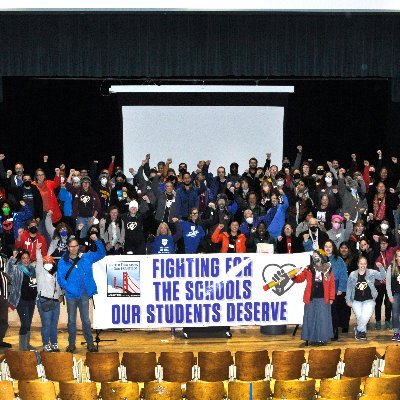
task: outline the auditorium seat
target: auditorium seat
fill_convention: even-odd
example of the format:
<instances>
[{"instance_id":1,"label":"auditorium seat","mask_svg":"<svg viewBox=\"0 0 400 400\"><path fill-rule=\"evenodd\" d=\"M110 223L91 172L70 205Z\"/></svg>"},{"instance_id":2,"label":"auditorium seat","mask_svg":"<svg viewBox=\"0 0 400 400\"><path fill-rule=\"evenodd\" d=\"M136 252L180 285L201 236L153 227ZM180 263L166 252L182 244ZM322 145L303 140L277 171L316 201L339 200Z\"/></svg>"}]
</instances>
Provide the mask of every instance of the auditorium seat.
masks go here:
<instances>
[{"instance_id":1,"label":"auditorium seat","mask_svg":"<svg viewBox=\"0 0 400 400\"><path fill-rule=\"evenodd\" d=\"M198 365L200 369L200 374L199 379L210 382L224 381L229 379L229 369L233 362L233 358L230 351L211 352L204 352L200 351L198 354Z\"/></svg>"},{"instance_id":2,"label":"auditorium seat","mask_svg":"<svg viewBox=\"0 0 400 400\"><path fill-rule=\"evenodd\" d=\"M286 399L307 400L313 400L315 396L315 382L314 378L309 380L278 380L275 382L273 399L276 400Z\"/></svg>"},{"instance_id":3,"label":"auditorium seat","mask_svg":"<svg viewBox=\"0 0 400 400\"><path fill-rule=\"evenodd\" d=\"M299 379L302 375L303 365L305 362L305 354L304 350L293 350L289 351L273 351L272 356L272 378L278 380L288 380Z\"/></svg>"},{"instance_id":4,"label":"auditorium seat","mask_svg":"<svg viewBox=\"0 0 400 400\"><path fill-rule=\"evenodd\" d=\"M189 381L186 385L186 394L185 398L188 400L223 400L225 397L225 393L224 384L221 380L220 382L215 381L211 382L201 381Z\"/></svg>"},{"instance_id":5,"label":"auditorium seat","mask_svg":"<svg viewBox=\"0 0 400 400\"><path fill-rule=\"evenodd\" d=\"M169 382L186 382L192 380L192 370L195 363L195 358L193 352L161 352L158 361L162 368L162 379Z\"/></svg>"},{"instance_id":6,"label":"auditorium seat","mask_svg":"<svg viewBox=\"0 0 400 400\"><path fill-rule=\"evenodd\" d=\"M120 367L119 354L118 352L102 353L97 353L87 352L85 364L89 369L90 380L96 382L111 382L119 380L119 372L118 368Z\"/></svg>"},{"instance_id":7,"label":"auditorium seat","mask_svg":"<svg viewBox=\"0 0 400 400\"><path fill-rule=\"evenodd\" d=\"M42 364L44 368L46 379L59 382L62 381L71 381L75 379L74 372L74 358L72 354L68 352L45 352L41 351L40 354Z\"/></svg>"},{"instance_id":8,"label":"auditorium seat","mask_svg":"<svg viewBox=\"0 0 400 400\"><path fill-rule=\"evenodd\" d=\"M162 381L160 382L156 381L151 382L145 382L144 387L144 399L149 400L182 400L182 394L181 383L177 382L170 382Z\"/></svg>"},{"instance_id":9,"label":"auditorium seat","mask_svg":"<svg viewBox=\"0 0 400 400\"><path fill-rule=\"evenodd\" d=\"M354 400L356 400L360 392L361 378L358 377L356 378L331 379L322 379L320 383L319 394L321 398L328 399L332 399L347 398Z\"/></svg>"},{"instance_id":10,"label":"auditorium seat","mask_svg":"<svg viewBox=\"0 0 400 400\"><path fill-rule=\"evenodd\" d=\"M266 367L270 362L268 354L268 351L264 350L258 351L237 351L235 354L236 378L243 381L254 381L261 380L266 378Z\"/></svg>"},{"instance_id":11,"label":"auditorium seat","mask_svg":"<svg viewBox=\"0 0 400 400\"><path fill-rule=\"evenodd\" d=\"M383 360L382 358L383 363L381 363L380 372L383 372L384 375L400 375L400 346L396 345L387 345L385 352Z\"/></svg>"},{"instance_id":12,"label":"auditorium seat","mask_svg":"<svg viewBox=\"0 0 400 400\"><path fill-rule=\"evenodd\" d=\"M5 381L0 381L0 399L5 400L14 400L15 397L13 387L12 382L8 380L3 380Z\"/></svg>"},{"instance_id":13,"label":"auditorium seat","mask_svg":"<svg viewBox=\"0 0 400 400\"><path fill-rule=\"evenodd\" d=\"M387 395L394 394L398 396L400 392L400 376L389 376L383 377L378 378L374 377L367 377L365 383L363 393L367 396L374 396Z\"/></svg>"},{"instance_id":14,"label":"auditorium seat","mask_svg":"<svg viewBox=\"0 0 400 400\"><path fill-rule=\"evenodd\" d=\"M37 357L35 352L30 351L10 350L5 351L6 360L9 368L11 378L17 380L28 380L26 381L34 380L39 378Z\"/></svg>"},{"instance_id":15,"label":"auditorium seat","mask_svg":"<svg viewBox=\"0 0 400 400\"><path fill-rule=\"evenodd\" d=\"M307 377L317 379L332 378L337 375L338 365L340 361L341 349L311 349L309 352L307 365L308 369Z\"/></svg>"},{"instance_id":16,"label":"auditorium seat","mask_svg":"<svg viewBox=\"0 0 400 400\"><path fill-rule=\"evenodd\" d=\"M366 377L370 375L372 370L373 363L376 358L376 347L370 347L360 348L354 347L356 348L346 348L344 356L344 369L341 375L348 377Z\"/></svg>"},{"instance_id":17,"label":"auditorium seat","mask_svg":"<svg viewBox=\"0 0 400 400\"><path fill-rule=\"evenodd\" d=\"M72 382L60 382L59 385L60 390L59 397L62 400L97 400L97 388L95 382L87 382L79 383L74 381Z\"/></svg>"},{"instance_id":18,"label":"auditorium seat","mask_svg":"<svg viewBox=\"0 0 400 400\"><path fill-rule=\"evenodd\" d=\"M129 400L139 400L139 388L138 383L134 382L101 382L101 388L100 395L103 400L122 400L120 399Z\"/></svg>"},{"instance_id":19,"label":"auditorium seat","mask_svg":"<svg viewBox=\"0 0 400 400\"><path fill-rule=\"evenodd\" d=\"M19 396L21 400L52 400L56 399L56 393L54 383L50 381L43 382L39 380L31 381L22 381L24 380L18 382L18 386Z\"/></svg>"},{"instance_id":20,"label":"auditorium seat","mask_svg":"<svg viewBox=\"0 0 400 400\"><path fill-rule=\"evenodd\" d=\"M264 380L257 380L252 382L244 381L237 381L230 381L228 384L228 396L229 400L265 400L271 396L270 381Z\"/></svg>"},{"instance_id":21,"label":"auditorium seat","mask_svg":"<svg viewBox=\"0 0 400 400\"><path fill-rule=\"evenodd\" d=\"M126 369L126 374L127 380L134 382L147 382L152 381L158 378L155 372L157 365L157 357L155 352L123 352L122 363Z\"/></svg>"},{"instance_id":22,"label":"auditorium seat","mask_svg":"<svg viewBox=\"0 0 400 400\"><path fill-rule=\"evenodd\" d=\"M400 397L396 394L391 393L393 394L389 394L371 395L364 395L359 399L366 400L398 400L399 398Z\"/></svg>"}]
</instances>

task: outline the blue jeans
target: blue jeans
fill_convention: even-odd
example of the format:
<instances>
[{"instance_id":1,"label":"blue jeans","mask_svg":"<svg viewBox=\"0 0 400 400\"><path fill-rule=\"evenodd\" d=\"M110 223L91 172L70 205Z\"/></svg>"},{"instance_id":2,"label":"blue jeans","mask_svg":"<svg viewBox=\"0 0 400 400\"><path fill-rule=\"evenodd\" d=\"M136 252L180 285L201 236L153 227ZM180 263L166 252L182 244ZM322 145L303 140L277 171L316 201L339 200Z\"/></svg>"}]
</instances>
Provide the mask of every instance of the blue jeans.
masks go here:
<instances>
[{"instance_id":1,"label":"blue jeans","mask_svg":"<svg viewBox=\"0 0 400 400\"><path fill-rule=\"evenodd\" d=\"M57 329L60 311L60 304L58 301L54 301L55 306L54 310L49 310L51 311L44 312L42 308L42 301L38 297L37 302L38 311L41 319L42 328L41 326L41 333L43 345L44 346L48 344L54 344L58 343L57 338Z\"/></svg>"},{"instance_id":2,"label":"blue jeans","mask_svg":"<svg viewBox=\"0 0 400 400\"><path fill-rule=\"evenodd\" d=\"M83 224L83 227L80 233L80 238L85 238L89 229L90 226L89 225L91 218L92 217L83 218L85 217L78 217L76 220L76 226L77 228L79 224Z\"/></svg>"},{"instance_id":3,"label":"blue jeans","mask_svg":"<svg viewBox=\"0 0 400 400\"><path fill-rule=\"evenodd\" d=\"M399 329L400 325L399 316L400 318L400 293L393 293L394 303L392 303L392 312L393 328L395 329Z\"/></svg>"},{"instance_id":4,"label":"blue jeans","mask_svg":"<svg viewBox=\"0 0 400 400\"><path fill-rule=\"evenodd\" d=\"M21 324L19 332L19 335L25 335L30 331L35 305L35 300L23 300L21 297L18 304L16 309L20 319Z\"/></svg>"},{"instance_id":5,"label":"blue jeans","mask_svg":"<svg viewBox=\"0 0 400 400\"><path fill-rule=\"evenodd\" d=\"M366 327L374 311L375 307L375 300L368 300L364 301L352 301L352 308L355 314L357 322L357 330L360 332L366 332Z\"/></svg>"},{"instance_id":6,"label":"blue jeans","mask_svg":"<svg viewBox=\"0 0 400 400\"><path fill-rule=\"evenodd\" d=\"M76 325L77 309L79 309L80 317L82 322L82 326L83 334L88 345L89 344L93 344L93 339L91 329L91 324L89 316L89 298L86 293L82 295L81 299L67 299L68 325L68 340L70 345L75 345L76 339Z\"/></svg>"}]
</instances>

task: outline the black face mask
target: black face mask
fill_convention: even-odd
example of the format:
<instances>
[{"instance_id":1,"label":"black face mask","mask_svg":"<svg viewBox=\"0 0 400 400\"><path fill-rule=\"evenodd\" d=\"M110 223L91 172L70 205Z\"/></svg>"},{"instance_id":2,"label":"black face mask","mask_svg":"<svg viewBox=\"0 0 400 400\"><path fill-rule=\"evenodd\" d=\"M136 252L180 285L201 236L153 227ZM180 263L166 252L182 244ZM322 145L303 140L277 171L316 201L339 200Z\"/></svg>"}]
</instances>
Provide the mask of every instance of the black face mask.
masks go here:
<instances>
[{"instance_id":1,"label":"black face mask","mask_svg":"<svg viewBox=\"0 0 400 400\"><path fill-rule=\"evenodd\" d=\"M297 173L293 175L293 178L296 179L300 179L301 177L302 176L298 173Z\"/></svg>"},{"instance_id":2,"label":"black face mask","mask_svg":"<svg viewBox=\"0 0 400 400\"><path fill-rule=\"evenodd\" d=\"M290 168L290 163L283 163L282 167L285 168Z\"/></svg>"},{"instance_id":3,"label":"black face mask","mask_svg":"<svg viewBox=\"0 0 400 400\"><path fill-rule=\"evenodd\" d=\"M318 228L316 226L312 226L311 228L310 226L310 231L314 233L316 232Z\"/></svg>"},{"instance_id":4,"label":"black face mask","mask_svg":"<svg viewBox=\"0 0 400 400\"><path fill-rule=\"evenodd\" d=\"M317 170L316 173L318 175L324 175L324 172L326 171L319 169L321 170Z\"/></svg>"},{"instance_id":5,"label":"black face mask","mask_svg":"<svg viewBox=\"0 0 400 400\"><path fill-rule=\"evenodd\" d=\"M170 175L172 176L168 176L167 179L167 181L169 181L175 184L177 180L176 176Z\"/></svg>"},{"instance_id":6,"label":"black face mask","mask_svg":"<svg viewBox=\"0 0 400 400\"><path fill-rule=\"evenodd\" d=\"M24 187L29 188L31 185L31 181L29 180L23 182Z\"/></svg>"},{"instance_id":7,"label":"black face mask","mask_svg":"<svg viewBox=\"0 0 400 400\"><path fill-rule=\"evenodd\" d=\"M36 226L33 226L29 227L28 231L33 234L37 233L38 232L38 228Z\"/></svg>"},{"instance_id":8,"label":"black face mask","mask_svg":"<svg viewBox=\"0 0 400 400\"><path fill-rule=\"evenodd\" d=\"M115 184L115 186L117 189L121 189L123 186L123 182L118 182L118 180Z\"/></svg>"}]
</instances>

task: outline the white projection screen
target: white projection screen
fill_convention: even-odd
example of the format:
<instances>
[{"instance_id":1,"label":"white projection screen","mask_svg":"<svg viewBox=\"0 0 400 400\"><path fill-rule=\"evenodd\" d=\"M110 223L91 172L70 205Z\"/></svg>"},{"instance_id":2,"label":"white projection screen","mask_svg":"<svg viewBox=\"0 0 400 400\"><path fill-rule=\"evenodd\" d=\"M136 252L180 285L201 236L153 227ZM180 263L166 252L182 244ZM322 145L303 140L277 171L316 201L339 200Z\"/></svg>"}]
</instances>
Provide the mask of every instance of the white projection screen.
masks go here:
<instances>
[{"instance_id":1,"label":"white projection screen","mask_svg":"<svg viewBox=\"0 0 400 400\"><path fill-rule=\"evenodd\" d=\"M272 162L281 165L283 148L283 135L284 107L266 106L122 106L123 130L124 168L125 172L131 167L137 170L147 153L151 153L150 167L156 167L157 163L170 157L174 160L172 166L178 174L178 166L180 162L187 162L189 172L195 170L199 160L211 160L210 170L214 175L218 166L224 166L229 173L229 164L235 160L239 165L239 172L243 172L248 166L249 157L257 157L260 166L264 165L267 152L272 154Z\"/></svg>"}]
</instances>

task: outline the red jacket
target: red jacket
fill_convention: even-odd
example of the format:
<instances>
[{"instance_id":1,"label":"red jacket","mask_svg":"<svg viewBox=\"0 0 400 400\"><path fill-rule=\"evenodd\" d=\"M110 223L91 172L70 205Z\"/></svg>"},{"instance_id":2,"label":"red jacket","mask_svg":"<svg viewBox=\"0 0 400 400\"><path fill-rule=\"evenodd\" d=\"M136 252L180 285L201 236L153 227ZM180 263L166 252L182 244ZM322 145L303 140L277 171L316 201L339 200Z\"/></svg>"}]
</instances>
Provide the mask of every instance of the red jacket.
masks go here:
<instances>
[{"instance_id":1,"label":"red jacket","mask_svg":"<svg viewBox=\"0 0 400 400\"><path fill-rule=\"evenodd\" d=\"M59 187L61 182L61 178L57 176L56 175L53 181L49 180L45 180L44 184L46 185L49 193L50 209L53 213L51 217L52 221L52 223L56 223L57 222L62 218L62 214L60 210L57 197L54 192L55 189ZM41 187L36 182L32 182L39 190L40 193L41 191Z\"/></svg>"},{"instance_id":2,"label":"red jacket","mask_svg":"<svg viewBox=\"0 0 400 400\"><path fill-rule=\"evenodd\" d=\"M313 284L311 271L309 269L305 269L298 275L293 278L293 282L300 283L305 281L307 282L303 298L304 304L309 304L310 302L312 288ZM323 279L324 299L326 304L329 304L331 300L335 300L335 281L334 276L332 271L330 274L329 280L326 280L324 276Z\"/></svg>"},{"instance_id":3,"label":"red jacket","mask_svg":"<svg viewBox=\"0 0 400 400\"><path fill-rule=\"evenodd\" d=\"M220 233L220 229L218 225L217 227L212 235L211 240L213 243L217 243L222 242L221 253L226 253L228 252L229 244L229 234L226 232ZM235 252L238 253L246 253L246 236L243 234L239 234L237 239L236 241L236 245Z\"/></svg>"},{"instance_id":4,"label":"red jacket","mask_svg":"<svg viewBox=\"0 0 400 400\"><path fill-rule=\"evenodd\" d=\"M22 235L21 236L21 241L16 240L15 242L15 246L19 249L25 249L29 251L32 262L36 260L36 244L38 243L42 243L41 251L42 255L43 256L47 255L47 244L45 238L39 233L36 234L36 238L33 242L28 231L24 231Z\"/></svg>"}]
</instances>

